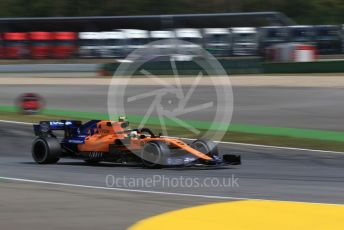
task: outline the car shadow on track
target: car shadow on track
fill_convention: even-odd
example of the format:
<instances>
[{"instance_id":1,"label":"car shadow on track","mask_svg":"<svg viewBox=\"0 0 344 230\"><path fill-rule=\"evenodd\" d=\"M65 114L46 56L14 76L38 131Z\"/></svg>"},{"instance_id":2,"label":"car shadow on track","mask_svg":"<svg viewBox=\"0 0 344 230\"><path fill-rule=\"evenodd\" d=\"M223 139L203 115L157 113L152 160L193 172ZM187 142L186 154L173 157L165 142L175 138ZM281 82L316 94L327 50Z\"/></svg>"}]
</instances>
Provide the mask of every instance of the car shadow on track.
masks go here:
<instances>
[{"instance_id":1,"label":"car shadow on track","mask_svg":"<svg viewBox=\"0 0 344 230\"><path fill-rule=\"evenodd\" d=\"M128 165L112 163L104 163L106 162L91 164L83 162L76 161L74 162L59 162L55 164L51 164L49 165L54 165L73 166L78 166L87 167L85 166L94 167L143 167L139 165ZM40 165L34 162L19 162L22 164L27 164L40 166ZM50 164L46 164L48 165Z\"/></svg>"},{"instance_id":2,"label":"car shadow on track","mask_svg":"<svg viewBox=\"0 0 344 230\"><path fill-rule=\"evenodd\" d=\"M177 171L186 171L211 170L215 170L236 169L236 167L232 166L202 166L182 167L169 167L157 169L152 169L146 168L141 165L137 164L120 164L103 162L94 164L91 164L83 162L76 161L74 162L59 162L56 164L52 164L57 166L59 166L57 165L68 166L93 167L112 168L130 168L143 170L158 171L156 170ZM20 162L20 164L37 165L38 167L42 165L40 165L34 162Z\"/></svg>"}]
</instances>

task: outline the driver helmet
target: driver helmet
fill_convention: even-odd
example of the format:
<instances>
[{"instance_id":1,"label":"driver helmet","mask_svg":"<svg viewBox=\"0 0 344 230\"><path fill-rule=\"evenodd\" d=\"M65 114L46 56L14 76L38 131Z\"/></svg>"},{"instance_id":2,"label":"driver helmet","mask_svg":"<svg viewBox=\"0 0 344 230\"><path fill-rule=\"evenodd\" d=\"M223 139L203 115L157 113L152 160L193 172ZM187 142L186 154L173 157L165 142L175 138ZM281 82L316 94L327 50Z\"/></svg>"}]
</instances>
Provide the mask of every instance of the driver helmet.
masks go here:
<instances>
[{"instance_id":1,"label":"driver helmet","mask_svg":"<svg viewBox=\"0 0 344 230\"><path fill-rule=\"evenodd\" d=\"M138 135L137 131L131 131L129 135L131 138L136 138Z\"/></svg>"}]
</instances>

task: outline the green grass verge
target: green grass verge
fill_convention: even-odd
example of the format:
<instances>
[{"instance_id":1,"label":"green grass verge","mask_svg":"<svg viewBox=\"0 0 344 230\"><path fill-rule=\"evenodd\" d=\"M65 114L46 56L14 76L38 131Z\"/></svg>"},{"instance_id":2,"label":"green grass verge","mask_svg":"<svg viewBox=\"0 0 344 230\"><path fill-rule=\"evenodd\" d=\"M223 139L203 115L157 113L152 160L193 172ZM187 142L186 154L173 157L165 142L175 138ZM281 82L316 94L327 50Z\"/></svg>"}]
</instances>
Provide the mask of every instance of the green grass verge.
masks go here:
<instances>
[{"instance_id":1,"label":"green grass verge","mask_svg":"<svg viewBox=\"0 0 344 230\"><path fill-rule=\"evenodd\" d=\"M258 125L236 124L232 124L228 127L226 124L218 123L213 123L205 121L195 120L182 120L191 126L200 130L211 130L215 132L219 131L224 132L237 132L241 133L274 136L286 136L296 138L300 138L313 139L325 141L333 141L344 142L344 132L330 131L307 129L294 128L278 127L274 127ZM94 112L78 111L59 109L53 109L49 108L42 111L41 115L46 116L50 116L58 118L62 117L84 119L109 119L107 113ZM127 115L128 120L134 123L139 123L143 120L143 115ZM9 112L14 113L18 110L13 106L0 106L0 112ZM160 122L158 117L150 117L145 124L160 126ZM181 126L173 120L169 119L164 119L167 126L179 128ZM120 115L115 115L111 118L116 118Z\"/></svg>"},{"instance_id":2,"label":"green grass verge","mask_svg":"<svg viewBox=\"0 0 344 230\"><path fill-rule=\"evenodd\" d=\"M335 151L344 151L344 141L323 140L301 137L292 137L285 135L274 135L250 133L228 130L224 135L221 141L226 141L246 143L267 145L302 148L317 149ZM8 111L2 111L0 115L0 119L4 120L8 120L30 122L37 122L43 120L72 119L79 119L85 121L89 119L108 119L104 114L91 113L87 117L84 113L79 118L77 113L71 116L63 115L60 110L56 110L57 114L53 114L54 110L49 110L39 115L26 115L18 114L15 109ZM193 138L198 138L189 131L176 126L168 126L168 134L172 136L186 137ZM154 124L150 124L149 127L156 133L160 132L160 125ZM134 121L130 123L133 128L139 123ZM207 130L201 129L201 135ZM98 118L97 115L101 115Z\"/></svg>"}]
</instances>

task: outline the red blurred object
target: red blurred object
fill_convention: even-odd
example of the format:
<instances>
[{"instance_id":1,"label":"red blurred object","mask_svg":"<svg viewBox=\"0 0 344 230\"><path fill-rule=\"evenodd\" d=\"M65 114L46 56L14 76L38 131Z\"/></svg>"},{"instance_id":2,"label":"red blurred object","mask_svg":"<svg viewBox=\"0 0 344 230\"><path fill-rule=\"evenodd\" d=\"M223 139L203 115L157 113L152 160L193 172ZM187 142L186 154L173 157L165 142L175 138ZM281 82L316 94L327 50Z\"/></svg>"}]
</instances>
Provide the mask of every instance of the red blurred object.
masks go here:
<instances>
[{"instance_id":1,"label":"red blurred object","mask_svg":"<svg viewBox=\"0 0 344 230\"><path fill-rule=\"evenodd\" d=\"M31 32L27 34L29 34L30 46L30 54L32 58L37 59L48 58L50 53L52 38L52 33L50 32Z\"/></svg>"},{"instance_id":2,"label":"red blurred object","mask_svg":"<svg viewBox=\"0 0 344 230\"><path fill-rule=\"evenodd\" d=\"M25 110L38 110L40 107L40 103L38 101L34 100L30 100L26 101L22 101L21 105L24 111Z\"/></svg>"},{"instance_id":3,"label":"red blurred object","mask_svg":"<svg viewBox=\"0 0 344 230\"><path fill-rule=\"evenodd\" d=\"M74 53L75 53L76 47L77 33L73 32L54 32L53 34L54 44L52 48L52 57L60 59L69 58L73 57Z\"/></svg>"},{"instance_id":4,"label":"red blurred object","mask_svg":"<svg viewBox=\"0 0 344 230\"><path fill-rule=\"evenodd\" d=\"M27 33L19 32L7 32L3 34L4 46L4 50L3 48L5 58L17 59L26 57L27 51Z\"/></svg>"},{"instance_id":5,"label":"red blurred object","mask_svg":"<svg viewBox=\"0 0 344 230\"><path fill-rule=\"evenodd\" d=\"M17 99L17 105L22 113L27 114L33 114L37 113L43 108L45 103L44 102L43 98L38 94L34 93L23 93L25 94L21 94Z\"/></svg>"}]
</instances>

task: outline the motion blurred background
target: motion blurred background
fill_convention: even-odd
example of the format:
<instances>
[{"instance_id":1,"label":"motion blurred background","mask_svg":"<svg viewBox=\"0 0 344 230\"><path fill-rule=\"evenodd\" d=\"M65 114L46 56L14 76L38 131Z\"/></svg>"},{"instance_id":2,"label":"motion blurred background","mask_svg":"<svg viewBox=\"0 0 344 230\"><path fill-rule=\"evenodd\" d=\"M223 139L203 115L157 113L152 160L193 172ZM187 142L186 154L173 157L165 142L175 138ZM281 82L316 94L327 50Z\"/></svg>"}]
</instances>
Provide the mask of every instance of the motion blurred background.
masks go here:
<instances>
[{"instance_id":1,"label":"motion blurred background","mask_svg":"<svg viewBox=\"0 0 344 230\"><path fill-rule=\"evenodd\" d=\"M145 48L149 42L158 40L175 38L185 40L195 44L189 48L179 47L172 44L160 47L164 53L176 54L182 60L189 60L196 57L188 54L203 47L215 56L222 58L240 56L259 56L272 61L313 61L317 59L342 59L343 43L344 2L339 0L307 0L303 1L289 0L264 1L260 0L225 0L203 1L186 0L170 1L161 0L125 1L96 1L64 0L58 1L44 0L28 1L20 0L6 1L2 0L0 4L0 30L1 34L0 53L0 59L42 59L109 58L121 60L129 53L137 48ZM203 57L200 51L198 56Z\"/></svg>"}]
</instances>

